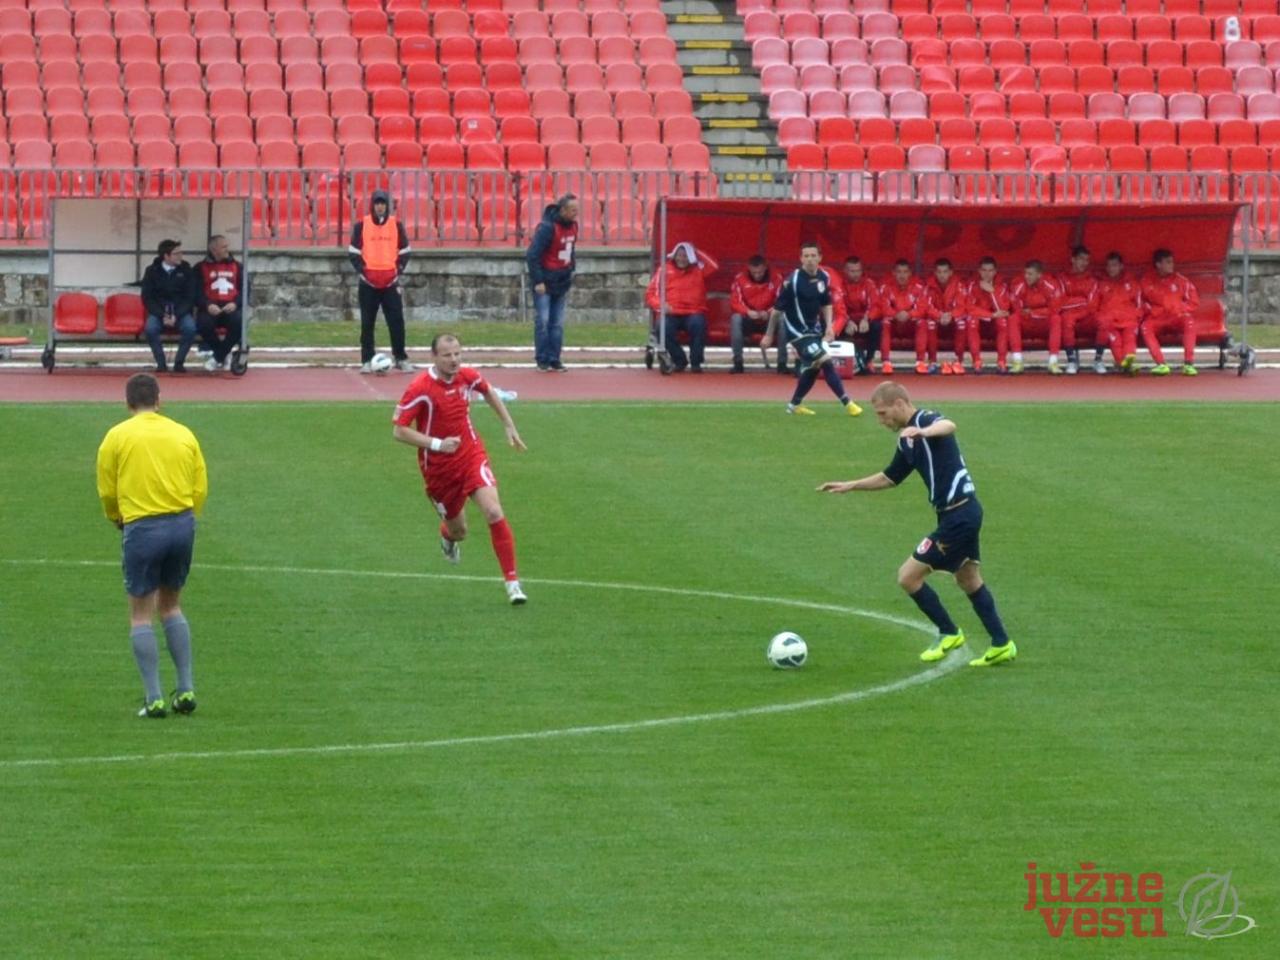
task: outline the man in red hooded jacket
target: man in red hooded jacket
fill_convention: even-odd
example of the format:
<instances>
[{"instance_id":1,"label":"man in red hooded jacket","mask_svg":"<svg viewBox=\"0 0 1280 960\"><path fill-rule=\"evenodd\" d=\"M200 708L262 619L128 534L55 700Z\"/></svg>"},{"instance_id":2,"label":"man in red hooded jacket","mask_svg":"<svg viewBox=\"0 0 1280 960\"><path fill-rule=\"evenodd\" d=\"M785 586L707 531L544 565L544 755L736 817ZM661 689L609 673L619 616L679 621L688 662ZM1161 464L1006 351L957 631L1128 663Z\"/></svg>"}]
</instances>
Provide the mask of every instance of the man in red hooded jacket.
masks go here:
<instances>
[{"instance_id":1,"label":"man in red hooded jacket","mask_svg":"<svg viewBox=\"0 0 1280 960\"><path fill-rule=\"evenodd\" d=\"M1196 337L1194 313L1200 303L1199 291L1188 278L1175 271L1173 253L1166 249L1157 249L1153 255L1154 273L1145 275L1142 285L1142 293L1146 318L1142 326L1143 339L1156 364L1150 372L1156 375L1168 375L1170 369L1164 358L1159 339L1162 333L1181 332L1184 352L1183 375L1194 376L1199 372L1194 364Z\"/></svg>"},{"instance_id":2,"label":"man in red hooded jacket","mask_svg":"<svg viewBox=\"0 0 1280 960\"><path fill-rule=\"evenodd\" d=\"M881 329L879 295L879 286L865 274L862 260L857 255L851 255L844 261L842 299L846 320L842 336L855 344L856 354L856 371L858 375L868 375L873 357L881 342Z\"/></svg>"},{"instance_id":3,"label":"man in red hooded jacket","mask_svg":"<svg viewBox=\"0 0 1280 960\"><path fill-rule=\"evenodd\" d=\"M1024 325L1031 320L1046 321L1052 338L1052 330L1061 324L1060 309L1061 291L1055 282L1045 276L1043 263L1036 258L1025 263L1023 277L1012 284L1010 291L1013 309L1009 324L1010 345L1012 353L1010 371L1017 374L1023 371L1022 348L1022 333ZM1057 361L1057 352L1050 352L1048 372L1055 375L1063 372Z\"/></svg>"},{"instance_id":4,"label":"man in red hooded jacket","mask_svg":"<svg viewBox=\"0 0 1280 960\"><path fill-rule=\"evenodd\" d=\"M706 278L718 270L718 263L691 243L681 242L674 246L665 263L656 270L646 292L646 304L664 319L665 349L671 358L675 373L690 367L694 373L702 373L707 327L706 317L707 305ZM688 334L690 348L688 359L677 337L682 330ZM665 273L665 305L662 286Z\"/></svg>"},{"instance_id":5,"label":"man in red hooded jacket","mask_svg":"<svg viewBox=\"0 0 1280 960\"><path fill-rule=\"evenodd\" d=\"M1059 346L1065 346L1067 363L1065 372L1069 375L1077 374L1079 367L1076 330L1077 325L1092 319L1096 321L1098 301L1098 282L1090 268L1091 254L1087 247L1078 244L1071 252L1071 270L1058 275L1057 282L1062 294L1059 312L1060 321L1058 326L1050 330L1049 348L1051 355L1056 356ZM1099 350L1106 340L1099 334L1094 338ZM1101 363L1100 352L1095 365L1095 373Z\"/></svg>"}]
</instances>

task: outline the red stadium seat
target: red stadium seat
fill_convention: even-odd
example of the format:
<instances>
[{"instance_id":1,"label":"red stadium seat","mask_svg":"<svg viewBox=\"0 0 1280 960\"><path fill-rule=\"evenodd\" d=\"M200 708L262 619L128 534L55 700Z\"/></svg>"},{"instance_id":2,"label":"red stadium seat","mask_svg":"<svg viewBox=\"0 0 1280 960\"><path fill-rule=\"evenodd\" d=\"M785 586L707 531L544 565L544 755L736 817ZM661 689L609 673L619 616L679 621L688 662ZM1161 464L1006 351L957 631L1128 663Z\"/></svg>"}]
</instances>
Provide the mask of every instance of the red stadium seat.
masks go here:
<instances>
[{"instance_id":1,"label":"red stadium seat","mask_svg":"<svg viewBox=\"0 0 1280 960\"><path fill-rule=\"evenodd\" d=\"M91 295L82 293L63 293L56 298L54 310L54 328L57 333L67 335L87 335L96 332L98 325L98 315L99 307L97 299Z\"/></svg>"},{"instance_id":2,"label":"red stadium seat","mask_svg":"<svg viewBox=\"0 0 1280 960\"><path fill-rule=\"evenodd\" d=\"M117 336L137 336L141 334L145 323L146 316L141 297L137 294L125 293L108 295L104 303L103 318L103 328L106 333Z\"/></svg>"}]
</instances>

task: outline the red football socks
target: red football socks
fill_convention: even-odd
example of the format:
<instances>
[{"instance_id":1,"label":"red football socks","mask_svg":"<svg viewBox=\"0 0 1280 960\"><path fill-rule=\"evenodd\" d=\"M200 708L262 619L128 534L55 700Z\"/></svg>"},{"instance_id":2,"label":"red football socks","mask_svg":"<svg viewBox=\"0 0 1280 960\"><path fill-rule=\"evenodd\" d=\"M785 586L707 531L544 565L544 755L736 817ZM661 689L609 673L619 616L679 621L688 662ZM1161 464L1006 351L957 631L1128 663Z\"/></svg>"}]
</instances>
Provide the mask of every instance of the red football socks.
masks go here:
<instances>
[{"instance_id":1,"label":"red football socks","mask_svg":"<svg viewBox=\"0 0 1280 960\"><path fill-rule=\"evenodd\" d=\"M513 533L507 520L504 518L492 523L489 527L493 549L502 570L505 581L511 581L518 579L515 554L515 542Z\"/></svg>"}]
</instances>

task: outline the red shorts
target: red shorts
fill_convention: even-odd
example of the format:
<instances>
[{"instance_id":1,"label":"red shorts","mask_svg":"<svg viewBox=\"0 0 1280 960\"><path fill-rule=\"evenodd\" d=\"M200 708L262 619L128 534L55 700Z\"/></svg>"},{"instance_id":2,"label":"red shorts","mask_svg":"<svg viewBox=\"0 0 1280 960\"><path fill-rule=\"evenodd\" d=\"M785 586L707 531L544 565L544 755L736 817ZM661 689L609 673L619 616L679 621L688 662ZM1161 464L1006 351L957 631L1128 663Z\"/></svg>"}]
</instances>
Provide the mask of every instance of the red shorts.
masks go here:
<instances>
[{"instance_id":1,"label":"red shorts","mask_svg":"<svg viewBox=\"0 0 1280 960\"><path fill-rule=\"evenodd\" d=\"M477 490L487 487L497 487L497 482L486 455L481 453L469 459L465 466L459 465L448 471L434 470L424 474L426 493L442 518L451 519L462 512L469 497Z\"/></svg>"}]
</instances>

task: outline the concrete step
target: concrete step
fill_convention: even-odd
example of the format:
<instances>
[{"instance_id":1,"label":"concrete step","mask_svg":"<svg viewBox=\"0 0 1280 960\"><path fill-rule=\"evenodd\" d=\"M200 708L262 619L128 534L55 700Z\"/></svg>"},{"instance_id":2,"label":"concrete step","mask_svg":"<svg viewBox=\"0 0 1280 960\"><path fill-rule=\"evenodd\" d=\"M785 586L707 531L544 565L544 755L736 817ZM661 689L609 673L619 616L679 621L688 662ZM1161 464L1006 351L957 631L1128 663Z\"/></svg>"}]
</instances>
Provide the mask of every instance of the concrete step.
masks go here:
<instances>
[{"instance_id":1,"label":"concrete step","mask_svg":"<svg viewBox=\"0 0 1280 960\"><path fill-rule=\"evenodd\" d=\"M712 153L712 169L722 179L733 176L750 176L758 179L784 173L786 165L785 157L781 158L766 156L722 156Z\"/></svg>"},{"instance_id":2,"label":"concrete step","mask_svg":"<svg viewBox=\"0 0 1280 960\"><path fill-rule=\"evenodd\" d=\"M694 16L715 16L740 19L737 15L736 4L730 0L669 0L662 4L663 11L668 17L669 21L678 21L681 17Z\"/></svg>"},{"instance_id":3,"label":"concrete step","mask_svg":"<svg viewBox=\"0 0 1280 960\"><path fill-rule=\"evenodd\" d=\"M727 66L693 66L685 68L684 86L687 91L696 98L700 93L737 93L760 94L759 76L745 67Z\"/></svg>"},{"instance_id":4,"label":"concrete step","mask_svg":"<svg viewBox=\"0 0 1280 960\"><path fill-rule=\"evenodd\" d=\"M733 66L754 74L751 51L746 45L729 40L687 40L677 42L677 63L687 69L691 67L724 67Z\"/></svg>"},{"instance_id":5,"label":"concrete step","mask_svg":"<svg viewBox=\"0 0 1280 960\"><path fill-rule=\"evenodd\" d=\"M694 94L694 114L700 120L725 119L767 119L767 99L761 94L733 93Z\"/></svg>"},{"instance_id":6,"label":"concrete step","mask_svg":"<svg viewBox=\"0 0 1280 960\"><path fill-rule=\"evenodd\" d=\"M737 43L743 43L743 27L739 18L703 17L673 21L668 23L668 32L672 39L678 44L684 41L711 40L725 40Z\"/></svg>"},{"instance_id":7,"label":"concrete step","mask_svg":"<svg viewBox=\"0 0 1280 960\"><path fill-rule=\"evenodd\" d=\"M750 147L768 147L776 145L776 132L773 128L753 127L725 127L709 126L704 122L702 137L704 143L714 152L717 148Z\"/></svg>"}]
</instances>

